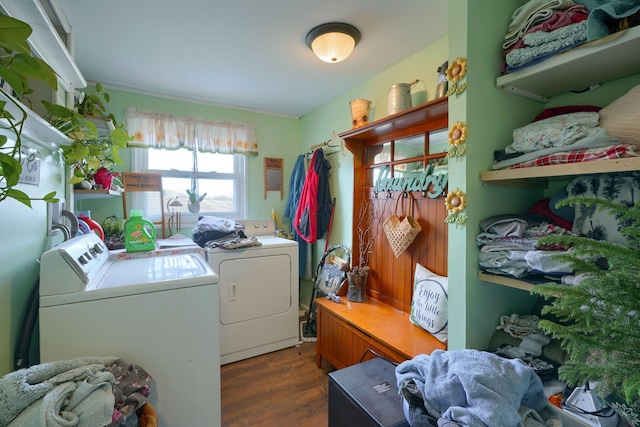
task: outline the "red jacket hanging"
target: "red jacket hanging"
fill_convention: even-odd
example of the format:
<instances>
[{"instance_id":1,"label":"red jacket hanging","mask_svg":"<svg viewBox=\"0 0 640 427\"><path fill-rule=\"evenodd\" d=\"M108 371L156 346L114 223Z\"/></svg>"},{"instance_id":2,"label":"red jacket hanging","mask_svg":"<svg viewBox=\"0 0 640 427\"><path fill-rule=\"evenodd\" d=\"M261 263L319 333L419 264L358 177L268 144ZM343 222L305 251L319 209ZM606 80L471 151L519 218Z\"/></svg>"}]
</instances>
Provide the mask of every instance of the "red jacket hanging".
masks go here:
<instances>
[{"instance_id":1,"label":"red jacket hanging","mask_svg":"<svg viewBox=\"0 0 640 427\"><path fill-rule=\"evenodd\" d=\"M303 240L309 243L316 243L318 238L322 238L328 227L331 213L331 197L329 189L329 170L331 166L326 160L322 149L318 149L313 154L309 169L303 187L302 192L293 223L296 232Z\"/></svg>"}]
</instances>

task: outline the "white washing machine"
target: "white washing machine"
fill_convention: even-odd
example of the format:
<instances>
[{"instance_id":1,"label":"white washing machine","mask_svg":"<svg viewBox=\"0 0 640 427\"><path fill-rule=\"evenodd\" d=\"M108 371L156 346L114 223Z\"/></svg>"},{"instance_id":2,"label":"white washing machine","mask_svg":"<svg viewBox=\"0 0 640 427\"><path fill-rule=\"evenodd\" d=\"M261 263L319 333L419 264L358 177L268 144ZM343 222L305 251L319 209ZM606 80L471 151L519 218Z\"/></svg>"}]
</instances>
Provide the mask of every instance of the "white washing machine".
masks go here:
<instances>
[{"instance_id":1,"label":"white washing machine","mask_svg":"<svg viewBox=\"0 0 640 427\"><path fill-rule=\"evenodd\" d=\"M42 255L41 264L39 321L41 362L65 360L83 356L117 356L146 370L153 378L148 402L156 409L160 427L186 426L208 427L221 425L218 299L218 275L207 265L203 250L197 247L133 253L110 253L96 234L90 233L62 243Z\"/></svg>"},{"instance_id":2,"label":"white washing machine","mask_svg":"<svg viewBox=\"0 0 640 427\"><path fill-rule=\"evenodd\" d=\"M207 258L212 269L220 275L219 290L220 362L225 364L289 347L299 344L299 311L298 242L275 236L275 226L272 219L265 220L238 220L245 225L245 234L249 237L255 236L263 245L231 250L219 248L206 249Z\"/></svg>"}]
</instances>

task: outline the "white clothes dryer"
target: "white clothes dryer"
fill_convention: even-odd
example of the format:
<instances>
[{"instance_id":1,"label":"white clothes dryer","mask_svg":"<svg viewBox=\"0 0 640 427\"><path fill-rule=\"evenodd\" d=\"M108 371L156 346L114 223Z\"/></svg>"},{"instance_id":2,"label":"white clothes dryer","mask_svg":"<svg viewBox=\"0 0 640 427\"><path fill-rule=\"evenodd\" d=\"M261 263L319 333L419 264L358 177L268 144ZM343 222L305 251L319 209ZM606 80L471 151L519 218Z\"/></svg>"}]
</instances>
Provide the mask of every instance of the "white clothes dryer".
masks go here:
<instances>
[{"instance_id":1,"label":"white clothes dryer","mask_svg":"<svg viewBox=\"0 0 640 427\"><path fill-rule=\"evenodd\" d=\"M218 275L208 267L202 248L196 247L129 253L122 251L111 253L94 232L68 240L44 253L41 258L40 301L39 317L41 362L46 362L86 356L116 356L141 367L153 377L148 401L157 411L159 426L166 427L184 426L207 427L221 425L218 299Z\"/></svg>"},{"instance_id":2,"label":"white clothes dryer","mask_svg":"<svg viewBox=\"0 0 640 427\"><path fill-rule=\"evenodd\" d=\"M275 223L270 219L263 220L237 220L245 226L245 234L249 237L256 237L262 245L238 249L206 248L206 255L211 268L220 275L219 290L220 362L225 364L289 347L299 344L299 305L298 242L275 236Z\"/></svg>"}]
</instances>

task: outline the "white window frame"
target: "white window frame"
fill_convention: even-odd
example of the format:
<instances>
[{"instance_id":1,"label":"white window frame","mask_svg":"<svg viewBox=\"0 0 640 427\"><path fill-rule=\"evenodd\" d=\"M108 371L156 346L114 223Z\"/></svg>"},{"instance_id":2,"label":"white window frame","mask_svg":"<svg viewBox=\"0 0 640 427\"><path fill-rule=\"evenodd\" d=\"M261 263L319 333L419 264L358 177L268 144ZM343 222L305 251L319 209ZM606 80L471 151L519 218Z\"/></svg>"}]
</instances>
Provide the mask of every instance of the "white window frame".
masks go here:
<instances>
[{"instance_id":1,"label":"white window frame","mask_svg":"<svg viewBox=\"0 0 640 427\"><path fill-rule=\"evenodd\" d=\"M198 172L199 178L224 179L231 179L235 180L236 210L231 212L206 212L202 211L195 214L190 213L186 209L182 213L182 229L196 225L199 216L204 215L209 215L222 218L237 219L242 219L247 218L248 202L248 182L246 174L247 166L247 156L239 154L234 154L234 168L237 172L233 174L228 173L206 172ZM191 177L191 170L186 176L183 170L178 171L154 170L149 169L148 158L148 150L153 150L156 148L149 148L147 149L132 149L133 153L132 158L132 172L139 172L159 173L167 177ZM185 198L187 197L186 188L185 190Z\"/></svg>"}]
</instances>

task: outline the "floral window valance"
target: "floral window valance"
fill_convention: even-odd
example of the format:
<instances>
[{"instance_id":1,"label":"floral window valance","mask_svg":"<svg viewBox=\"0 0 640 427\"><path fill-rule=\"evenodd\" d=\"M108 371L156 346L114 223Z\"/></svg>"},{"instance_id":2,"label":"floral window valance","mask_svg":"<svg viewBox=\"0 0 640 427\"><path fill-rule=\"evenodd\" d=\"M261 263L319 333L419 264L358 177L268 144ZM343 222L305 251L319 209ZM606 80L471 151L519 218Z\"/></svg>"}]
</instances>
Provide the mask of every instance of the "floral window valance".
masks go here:
<instances>
[{"instance_id":1,"label":"floral window valance","mask_svg":"<svg viewBox=\"0 0 640 427\"><path fill-rule=\"evenodd\" d=\"M198 151L228 154L241 154L251 156L258 156L258 148L255 136L255 127L249 124L229 121L212 121L189 117L176 117L170 114L139 110L129 107L125 112L128 132L134 136L134 140L129 143L129 147L174 149L183 148L191 149L197 143Z\"/></svg>"}]
</instances>

